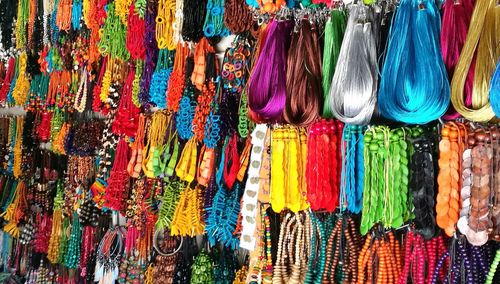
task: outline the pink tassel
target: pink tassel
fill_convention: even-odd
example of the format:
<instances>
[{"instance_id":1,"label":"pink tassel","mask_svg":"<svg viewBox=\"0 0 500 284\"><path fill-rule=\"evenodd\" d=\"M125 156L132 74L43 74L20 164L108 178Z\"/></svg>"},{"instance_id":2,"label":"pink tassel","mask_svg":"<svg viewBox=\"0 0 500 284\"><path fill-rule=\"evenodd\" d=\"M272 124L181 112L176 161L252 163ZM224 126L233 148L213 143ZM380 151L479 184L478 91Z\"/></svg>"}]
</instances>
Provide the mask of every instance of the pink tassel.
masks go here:
<instances>
[{"instance_id":1,"label":"pink tassel","mask_svg":"<svg viewBox=\"0 0 500 284\"><path fill-rule=\"evenodd\" d=\"M466 38L474 6L474 0L447 0L443 6L444 11L442 21L442 27L440 39L441 49L445 66L448 72L449 79L451 80L463 46ZM474 76L475 62L475 58L474 58L468 73L464 93L465 105L470 107L472 103L472 89ZM451 104L447 112L444 116L445 119L450 120L456 119L460 116L453 108Z\"/></svg>"}]
</instances>

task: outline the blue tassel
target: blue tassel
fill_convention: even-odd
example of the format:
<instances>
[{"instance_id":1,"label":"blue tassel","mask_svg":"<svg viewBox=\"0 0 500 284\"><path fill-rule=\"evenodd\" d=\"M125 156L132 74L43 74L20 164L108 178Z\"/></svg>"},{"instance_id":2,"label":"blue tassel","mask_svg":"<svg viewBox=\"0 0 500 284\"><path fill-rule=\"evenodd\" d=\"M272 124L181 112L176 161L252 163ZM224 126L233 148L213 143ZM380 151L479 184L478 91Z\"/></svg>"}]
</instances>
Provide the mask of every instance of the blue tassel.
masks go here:
<instances>
[{"instance_id":1,"label":"blue tassel","mask_svg":"<svg viewBox=\"0 0 500 284\"><path fill-rule=\"evenodd\" d=\"M428 0L402 0L397 11L391 30L386 59L382 72L379 96L379 108L382 115L393 120L413 124L424 124L437 119L443 115L448 107L450 99L450 90L446 70L442 58L439 46L440 20L439 11L434 1Z\"/></svg>"}]
</instances>

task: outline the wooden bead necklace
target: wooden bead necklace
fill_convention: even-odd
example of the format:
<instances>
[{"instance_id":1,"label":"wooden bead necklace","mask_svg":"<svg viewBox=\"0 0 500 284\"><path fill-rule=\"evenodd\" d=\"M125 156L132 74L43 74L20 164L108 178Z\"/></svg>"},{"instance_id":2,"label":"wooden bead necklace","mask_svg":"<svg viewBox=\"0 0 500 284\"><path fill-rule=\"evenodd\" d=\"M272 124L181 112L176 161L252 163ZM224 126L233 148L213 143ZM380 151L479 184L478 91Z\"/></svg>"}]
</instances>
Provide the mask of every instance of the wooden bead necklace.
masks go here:
<instances>
[{"instance_id":1,"label":"wooden bead necklace","mask_svg":"<svg viewBox=\"0 0 500 284\"><path fill-rule=\"evenodd\" d=\"M74 103L73 108L80 113L81 113L85 110L87 105L88 85L88 75L87 71L83 70L81 75L80 82L78 89L78 90L74 99Z\"/></svg>"},{"instance_id":2,"label":"wooden bead necklace","mask_svg":"<svg viewBox=\"0 0 500 284\"><path fill-rule=\"evenodd\" d=\"M378 237L367 236L363 249L362 249L358 259L358 272L357 283L396 283L399 278L401 272L400 270L403 259L403 255L398 241L396 240L392 231L390 231L386 236Z\"/></svg>"}]
</instances>

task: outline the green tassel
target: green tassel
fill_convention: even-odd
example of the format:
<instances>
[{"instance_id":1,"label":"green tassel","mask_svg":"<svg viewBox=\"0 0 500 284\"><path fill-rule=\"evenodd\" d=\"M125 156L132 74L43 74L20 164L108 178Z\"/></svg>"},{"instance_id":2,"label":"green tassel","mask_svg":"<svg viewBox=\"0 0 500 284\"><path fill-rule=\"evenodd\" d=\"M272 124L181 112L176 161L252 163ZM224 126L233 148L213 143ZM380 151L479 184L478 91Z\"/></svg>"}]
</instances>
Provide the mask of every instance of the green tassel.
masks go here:
<instances>
[{"instance_id":1,"label":"green tassel","mask_svg":"<svg viewBox=\"0 0 500 284\"><path fill-rule=\"evenodd\" d=\"M329 102L327 98L329 94L331 83L334 73L346 27L346 15L344 11L338 10L333 10L330 19L326 24L325 29L325 35L324 50L322 68L322 72L323 76L322 83L324 95L324 99L323 116L329 118L333 116Z\"/></svg>"}]
</instances>

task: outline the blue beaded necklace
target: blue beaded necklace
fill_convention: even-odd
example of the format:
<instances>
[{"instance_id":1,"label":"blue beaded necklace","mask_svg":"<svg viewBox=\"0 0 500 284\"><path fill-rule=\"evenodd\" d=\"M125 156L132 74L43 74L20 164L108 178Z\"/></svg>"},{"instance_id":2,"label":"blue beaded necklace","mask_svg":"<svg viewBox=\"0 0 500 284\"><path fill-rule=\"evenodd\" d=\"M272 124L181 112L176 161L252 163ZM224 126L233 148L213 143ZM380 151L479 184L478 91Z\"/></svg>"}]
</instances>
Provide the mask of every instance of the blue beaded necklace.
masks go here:
<instances>
[{"instance_id":1,"label":"blue beaded necklace","mask_svg":"<svg viewBox=\"0 0 500 284\"><path fill-rule=\"evenodd\" d=\"M173 50L172 52L167 49L162 49L159 51L158 60L155 69L151 79L150 89L149 91L150 101L158 107L158 108L163 109L166 107L166 100L167 102L166 94L168 87L168 82L173 69L173 57L175 52Z\"/></svg>"},{"instance_id":2,"label":"blue beaded necklace","mask_svg":"<svg viewBox=\"0 0 500 284\"><path fill-rule=\"evenodd\" d=\"M184 90L184 95L181 100L179 106L179 110L176 117L176 127L180 138L184 140L189 140L194 134L192 128L192 123L195 113L197 102L194 100L192 86Z\"/></svg>"},{"instance_id":3,"label":"blue beaded necklace","mask_svg":"<svg viewBox=\"0 0 500 284\"><path fill-rule=\"evenodd\" d=\"M79 30L81 27L82 7L82 0L74 0L72 6L72 26L74 30Z\"/></svg>"}]
</instances>

